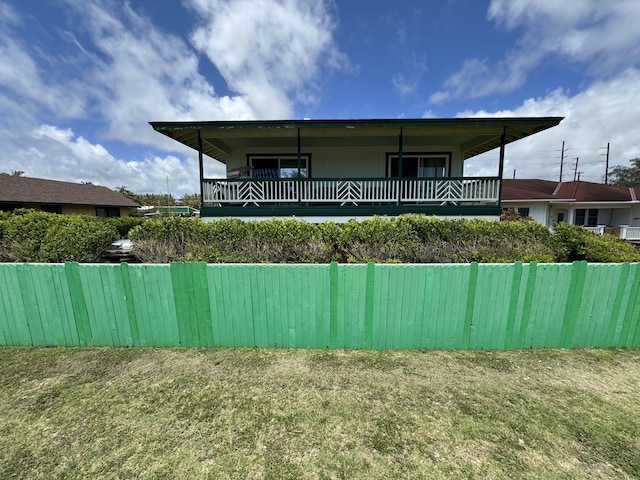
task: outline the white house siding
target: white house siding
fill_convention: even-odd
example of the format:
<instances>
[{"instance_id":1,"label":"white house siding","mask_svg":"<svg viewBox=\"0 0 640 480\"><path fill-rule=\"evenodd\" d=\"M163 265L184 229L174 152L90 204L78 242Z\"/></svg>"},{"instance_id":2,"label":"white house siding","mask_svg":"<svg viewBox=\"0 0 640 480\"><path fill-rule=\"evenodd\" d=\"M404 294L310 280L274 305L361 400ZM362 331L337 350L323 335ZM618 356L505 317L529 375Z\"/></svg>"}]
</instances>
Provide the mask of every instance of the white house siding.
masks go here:
<instances>
[{"instance_id":1,"label":"white house siding","mask_svg":"<svg viewBox=\"0 0 640 480\"><path fill-rule=\"evenodd\" d=\"M519 207L520 208L529 208L529 217L545 225L547 224L547 207L545 203L521 203L503 202L503 208L512 208L517 211Z\"/></svg>"},{"instance_id":2,"label":"white house siding","mask_svg":"<svg viewBox=\"0 0 640 480\"><path fill-rule=\"evenodd\" d=\"M397 147L386 146L378 147L321 147L305 148L303 143L300 151L305 154L311 154L311 176L317 178L337 178L386 177L386 153L397 153ZM463 176L463 168L462 155L460 149L446 146L433 146L419 147L413 146L404 150L404 154L435 152L433 153L451 152L451 176L458 177ZM248 154L296 154L297 150L293 149L273 148L252 148L250 149L240 149L230 152L227 168L228 171L246 165Z\"/></svg>"},{"instance_id":3,"label":"white house siding","mask_svg":"<svg viewBox=\"0 0 640 480\"><path fill-rule=\"evenodd\" d=\"M629 218L629 226L631 226L635 227L640 226L640 205L634 205L631 210Z\"/></svg>"}]
</instances>

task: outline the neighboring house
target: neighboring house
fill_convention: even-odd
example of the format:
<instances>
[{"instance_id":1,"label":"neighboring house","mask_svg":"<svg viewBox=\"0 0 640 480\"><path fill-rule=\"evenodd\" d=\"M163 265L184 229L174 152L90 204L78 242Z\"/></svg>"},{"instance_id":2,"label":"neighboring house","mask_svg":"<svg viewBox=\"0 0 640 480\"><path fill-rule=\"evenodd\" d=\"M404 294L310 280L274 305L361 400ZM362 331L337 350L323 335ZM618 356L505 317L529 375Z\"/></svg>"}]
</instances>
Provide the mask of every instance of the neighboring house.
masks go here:
<instances>
[{"instance_id":1,"label":"neighboring house","mask_svg":"<svg viewBox=\"0 0 640 480\"><path fill-rule=\"evenodd\" d=\"M139 213L142 213L145 218L172 216L187 217L198 217L201 213L192 207L179 205L172 205L168 206L142 206L137 209Z\"/></svg>"},{"instance_id":2,"label":"neighboring house","mask_svg":"<svg viewBox=\"0 0 640 480\"><path fill-rule=\"evenodd\" d=\"M88 184L82 184L27 177L0 174L0 210L13 210L17 208L28 208L62 214L81 214L108 217L128 216L130 208L137 208L139 204L120 194L105 187Z\"/></svg>"},{"instance_id":3,"label":"neighboring house","mask_svg":"<svg viewBox=\"0 0 640 480\"><path fill-rule=\"evenodd\" d=\"M582 181L561 182L533 179L504 179L503 183L502 202L503 208L512 208L523 216L528 216L548 226L552 226L556 222L564 222L583 226L598 233L603 233L607 230L629 240L640 240L640 187L626 187Z\"/></svg>"},{"instance_id":4,"label":"neighboring house","mask_svg":"<svg viewBox=\"0 0 640 480\"><path fill-rule=\"evenodd\" d=\"M220 121L202 122L150 122L155 130L199 152L202 218L233 217L248 219L260 217L298 217L312 221L333 220L408 213L497 218L501 213L500 197L505 145L557 125L562 117L541 118L475 118L441 119ZM464 161L492 150L496 151L494 167L497 175L492 177L471 177L465 175ZM226 179L205 178L204 155L226 164Z\"/></svg>"}]
</instances>

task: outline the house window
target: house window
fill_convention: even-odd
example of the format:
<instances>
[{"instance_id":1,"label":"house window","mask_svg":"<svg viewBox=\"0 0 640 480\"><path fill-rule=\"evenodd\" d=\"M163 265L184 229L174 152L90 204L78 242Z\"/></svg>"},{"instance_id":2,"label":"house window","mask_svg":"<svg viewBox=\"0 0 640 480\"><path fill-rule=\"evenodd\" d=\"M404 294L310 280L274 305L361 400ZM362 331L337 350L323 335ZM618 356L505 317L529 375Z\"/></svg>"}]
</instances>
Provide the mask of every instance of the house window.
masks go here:
<instances>
[{"instance_id":1,"label":"house window","mask_svg":"<svg viewBox=\"0 0 640 480\"><path fill-rule=\"evenodd\" d=\"M285 155L252 155L248 156L248 160L249 164L252 168L251 174L252 178L263 179L286 178L298 178L298 154L287 154ZM300 177L305 178L309 178L310 164L310 154L305 154L300 156Z\"/></svg>"},{"instance_id":2,"label":"house window","mask_svg":"<svg viewBox=\"0 0 640 480\"><path fill-rule=\"evenodd\" d=\"M565 220L565 213L563 212L559 212L557 215L557 222L564 222Z\"/></svg>"},{"instance_id":3,"label":"house window","mask_svg":"<svg viewBox=\"0 0 640 480\"><path fill-rule=\"evenodd\" d=\"M575 212L574 224L584 226L597 226L598 213L598 209L576 209Z\"/></svg>"},{"instance_id":4,"label":"house window","mask_svg":"<svg viewBox=\"0 0 640 480\"><path fill-rule=\"evenodd\" d=\"M61 214L62 210L61 205L48 204L44 204L42 205L41 206L41 211L47 212L50 213Z\"/></svg>"},{"instance_id":5,"label":"house window","mask_svg":"<svg viewBox=\"0 0 640 480\"><path fill-rule=\"evenodd\" d=\"M120 217L120 209L117 207L96 207L96 216L103 218Z\"/></svg>"},{"instance_id":6,"label":"house window","mask_svg":"<svg viewBox=\"0 0 640 480\"><path fill-rule=\"evenodd\" d=\"M520 207L516 209L518 213L521 217L528 217L529 215L529 207Z\"/></svg>"},{"instance_id":7,"label":"house window","mask_svg":"<svg viewBox=\"0 0 640 480\"><path fill-rule=\"evenodd\" d=\"M408 153L402 155L402 177L417 178L415 177L426 178L441 178L447 176L450 159L450 154L422 154ZM387 159L387 173L389 177L398 177L399 165L399 154L388 154Z\"/></svg>"}]
</instances>

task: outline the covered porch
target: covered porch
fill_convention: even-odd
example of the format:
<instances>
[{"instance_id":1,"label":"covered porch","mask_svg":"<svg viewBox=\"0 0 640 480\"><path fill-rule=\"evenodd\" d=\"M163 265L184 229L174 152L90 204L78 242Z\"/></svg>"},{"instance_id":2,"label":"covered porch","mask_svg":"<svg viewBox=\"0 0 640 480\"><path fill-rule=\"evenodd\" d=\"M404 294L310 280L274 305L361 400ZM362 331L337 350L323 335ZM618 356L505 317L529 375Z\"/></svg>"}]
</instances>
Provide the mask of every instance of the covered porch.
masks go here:
<instances>
[{"instance_id":1,"label":"covered porch","mask_svg":"<svg viewBox=\"0 0 640 480\"><path fill-rule=\"evenodd\" d=\"M557 117L542 118L385 119L377 120L293 120L214 122L150 122L155 130L195 149L199 157L202 206L201 217L281 217L292 216L308 218L344 219L377 215L398 215L404 213L420 213L444 216L497 217L501 214L500 197L506 145L556 125L563 119ZM497 175L485 177L465 176L464 160L496 150ZM205 176L204 159L206 155L226 165L227 179Z\"/></svg>"}]
</instances>

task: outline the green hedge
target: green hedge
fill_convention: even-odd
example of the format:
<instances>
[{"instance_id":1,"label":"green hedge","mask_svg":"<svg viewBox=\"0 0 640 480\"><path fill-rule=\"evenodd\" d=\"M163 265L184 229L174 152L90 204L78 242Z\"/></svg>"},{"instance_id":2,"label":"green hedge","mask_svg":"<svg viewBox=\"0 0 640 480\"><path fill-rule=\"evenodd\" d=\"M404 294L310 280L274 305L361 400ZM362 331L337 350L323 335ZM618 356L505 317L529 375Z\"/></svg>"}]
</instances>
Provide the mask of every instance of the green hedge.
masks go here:
<instances>
[{"instance_id":1,"label":"green hedge","mask_svg":"<svg viewBox=\"0 0 640 480\"><path fill-rule=\"evenodd\" d=\"M135 245L138 259L151 263L164 263L174 261L201 261L209 263L269 263L384 262L422 263L508 263L517 261L558 262L581 260L596 262L640 261L640 251L634 246L614 237L597 235L572 225L557 224L553 235L545 226L533 221L446 220L420 215L404 215L396 218L376 217L358 222L354 220L341 224L330 222L315 224L292 219L273 219L248 222L232 219L204 222L197 218L170 217L162 219L119 218L107 219L77 215L60 215L28 210L17 210L10 213L0 212L0 262L58 262L69 261L88 262L100 260L101 252L114 240L129 234Z\"/></svg>"},{"instance_id":2,"label":"green hedge","mask_svg":"<svg viewBox=\"0 0 640 480\"><path fill-rule=\"evenodd\" d=\"M640 254L637 248L619 239L608 236L599 236L577 227L564 228L559 226L559 233L554 235L545 226L533 221L447 220L419 215L404 215L396 218L377 217L359 222L352 220L343 224L329 222L314 224L291 219L244 222L233 218L203 223L198 219L173 218L147 221L132 230L131 235L141 259L147 262L187 261L222 262L299 262L322 263L331 261L354 262L458 263L475 261L489 263L569 261L583 259L595 262L640 261ZM578 254L576 245L580 246L582 254Z\"/></svg>"}]
</instances>

